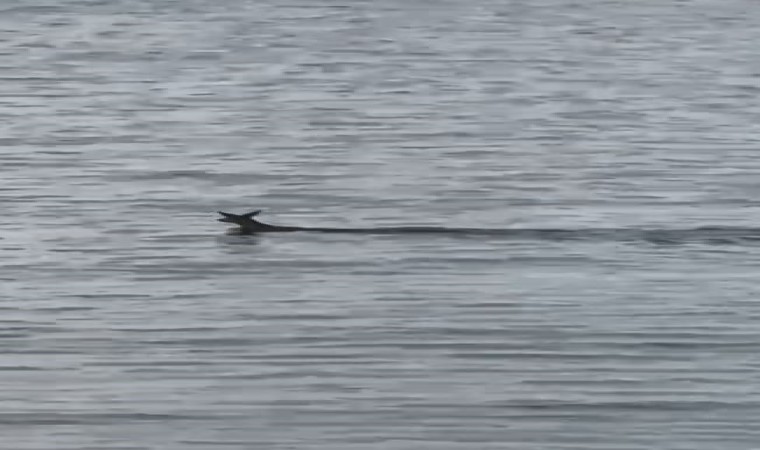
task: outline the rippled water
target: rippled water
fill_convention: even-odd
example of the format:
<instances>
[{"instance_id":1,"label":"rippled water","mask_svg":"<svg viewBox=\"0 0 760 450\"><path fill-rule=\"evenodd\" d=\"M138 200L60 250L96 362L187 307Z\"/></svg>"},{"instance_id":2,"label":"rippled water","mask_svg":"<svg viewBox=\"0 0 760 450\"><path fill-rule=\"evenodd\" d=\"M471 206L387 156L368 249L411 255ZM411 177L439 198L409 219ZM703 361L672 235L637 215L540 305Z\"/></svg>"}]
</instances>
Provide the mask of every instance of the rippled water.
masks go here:
<instances>
[{"instance_id":1,"label":"rippled water","mask_svg":"<svg viewBox=\"0 0 760 450\"><path fill-rule=\"evenodd\" d=\"M760 12L752 0L635 1L590 0L474 1L209 0L77 1L5 0L0 8L0 325L0 433L3 448L19 450L252 449L683 449L757 449L760 438L759 306L760 160L760 61L757 57ZM282 233L254 237L227 236L214 211L240 212L264 207L266 221L297 226L353 228L415 226L522 230L508 239L492 235ZM536 229L570 230L573 240L534 233Z\"/></svg>"}]
</instances>

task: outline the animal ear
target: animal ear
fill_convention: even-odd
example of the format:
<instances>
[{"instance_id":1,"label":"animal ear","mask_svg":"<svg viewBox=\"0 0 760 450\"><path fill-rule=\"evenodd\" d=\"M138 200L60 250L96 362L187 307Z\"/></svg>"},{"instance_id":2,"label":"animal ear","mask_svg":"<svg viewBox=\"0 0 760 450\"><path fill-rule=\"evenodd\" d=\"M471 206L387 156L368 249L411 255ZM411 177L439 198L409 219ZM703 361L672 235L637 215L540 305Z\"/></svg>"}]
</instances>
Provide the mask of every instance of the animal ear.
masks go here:
<instances>
[{"instance_id":1,"label":"animal ear","mask_svg":"<svg viewBox=\"0 0 760 450\"><path fill-rule=\"evenodd\" d=\"M242 217L251 218L261 213L263 211L261 210L256 210L251 212L243 214L242 213Z\"/></svg>"}]
</instances>

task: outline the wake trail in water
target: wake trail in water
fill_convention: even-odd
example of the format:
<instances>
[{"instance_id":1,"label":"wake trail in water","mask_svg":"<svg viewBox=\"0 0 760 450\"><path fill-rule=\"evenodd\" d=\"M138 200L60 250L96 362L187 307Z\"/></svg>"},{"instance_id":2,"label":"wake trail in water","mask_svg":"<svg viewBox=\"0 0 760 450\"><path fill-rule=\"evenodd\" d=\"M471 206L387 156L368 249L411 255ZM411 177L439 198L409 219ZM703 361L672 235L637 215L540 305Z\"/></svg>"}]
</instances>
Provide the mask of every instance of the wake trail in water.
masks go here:
<instances>
[{"instance_id":1,"label":"wake trail in water","mask_svg":"<svg viewBox=\"0 0 760 450\"><path fill-rule=\"evenodd\" d=\"M520 240L573 241L647 242L664 245L691 242L703 242L717 244L728 244L752 241L760 241L760 228L730 227L708 227L677 229L598 228L578 229L544 229L512 228L502 229L480 228L461 228L414 226L362 228L334 228L310 227L294 229L288 231L341 234L384 235L442 235L456 237L485 237Z\"/></svg>"}]
</instances>

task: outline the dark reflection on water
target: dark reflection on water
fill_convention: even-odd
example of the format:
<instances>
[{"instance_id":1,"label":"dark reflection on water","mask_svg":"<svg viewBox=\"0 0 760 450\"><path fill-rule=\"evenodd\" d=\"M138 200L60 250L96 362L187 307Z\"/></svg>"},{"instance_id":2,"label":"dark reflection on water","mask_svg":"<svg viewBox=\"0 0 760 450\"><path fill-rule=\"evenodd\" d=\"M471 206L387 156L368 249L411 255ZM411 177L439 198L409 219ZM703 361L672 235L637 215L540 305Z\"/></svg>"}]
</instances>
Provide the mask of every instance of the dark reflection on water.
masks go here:
<instances>
[{"instance_id":1,"label":"dark reflection on water","mask_svg":"<svg viewBox=\"0 0 760 450\"><path fill-rule=\"evenodd\" d=\"M614 228L558 229L518 229L426 227L403 226L399 227L365 228L304 228L294 231L253 233L241 236L234 234L225 237L222 241L240 244L258 244L259 238L274 234L303 233L365 235L370 238L374 235L390 235L402 238L409 235L424 237L444 236L458 238L481 238L514 240L581 241L605 241L655 244L660 245L675 245L693 243L716 245L745 245L760 240L760 228L728 227L704 227L688 229L648 229Z\"/></svg>"}]
</instances>

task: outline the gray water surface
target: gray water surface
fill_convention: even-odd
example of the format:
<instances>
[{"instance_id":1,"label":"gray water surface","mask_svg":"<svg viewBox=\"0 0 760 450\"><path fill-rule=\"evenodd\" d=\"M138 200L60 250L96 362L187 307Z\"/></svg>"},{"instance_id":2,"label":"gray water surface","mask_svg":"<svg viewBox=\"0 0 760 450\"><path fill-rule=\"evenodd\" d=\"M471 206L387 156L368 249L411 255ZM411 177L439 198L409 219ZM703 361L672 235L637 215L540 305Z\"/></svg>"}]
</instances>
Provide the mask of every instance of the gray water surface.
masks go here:
<instances>
[{"instance_id":1,"label":"gray water surface","mask_svg":"<svg viewBox=\"0 0 760 450\"><path fill-rule=\"evenodd\" d=\"M752 0L622 1L229 0L74 1L5 0L0 8L0 446L12 450L262 449L377 450L457 449L582 450L756 450L760 445L760 328L760 241L760 102L760 11ZM214 211L242 212L260 207L269 222L300 226L355 228L413 226L501 229L618 230L602 239L504 238L486 235L284 233L253 237L227 236ZM740 230L738 238L690 233L703 228ZM641 238L639 230L663 230L671 239Z\"/></svg>"}]
</instances>

